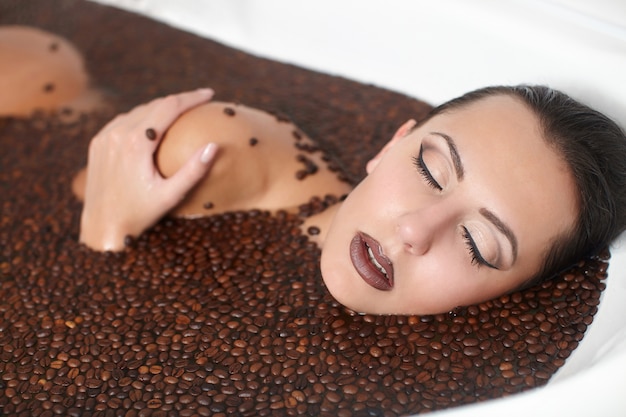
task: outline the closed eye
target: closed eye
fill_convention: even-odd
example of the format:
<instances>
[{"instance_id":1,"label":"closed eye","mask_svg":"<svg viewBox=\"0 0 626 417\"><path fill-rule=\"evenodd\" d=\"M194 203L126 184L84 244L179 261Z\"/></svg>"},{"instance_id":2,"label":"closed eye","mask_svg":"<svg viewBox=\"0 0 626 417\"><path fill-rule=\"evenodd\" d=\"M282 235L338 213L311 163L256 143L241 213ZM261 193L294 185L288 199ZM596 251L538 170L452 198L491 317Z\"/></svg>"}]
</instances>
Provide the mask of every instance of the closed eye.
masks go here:
<instances>
[{"instance_id":1,"label":"closed eye","mask_svg":"<svg viewBox=\"0 0 626 417\"><path fill-rule=\"evenodd\" d=\"M442 191L443 187L437 182L429 170L423 159L423 146L420 146L420 150L418 155L413 157L413 162L421 176L422 176L428 185L435 190Z\"/></svg>"},{"instance_id":2,"label":"closed eye","mask_svg":"<svg viewBox=\"0 0 626 417\"><path fill-rule=\"evenodd\" d=\"M463 238L469 251L471 258L471 263L476 265L479 267L482 265L487 266L494 269L499 269L487 261L481 254L473 238L466 227L463 226Z\"/></svg>"}]
</instances>

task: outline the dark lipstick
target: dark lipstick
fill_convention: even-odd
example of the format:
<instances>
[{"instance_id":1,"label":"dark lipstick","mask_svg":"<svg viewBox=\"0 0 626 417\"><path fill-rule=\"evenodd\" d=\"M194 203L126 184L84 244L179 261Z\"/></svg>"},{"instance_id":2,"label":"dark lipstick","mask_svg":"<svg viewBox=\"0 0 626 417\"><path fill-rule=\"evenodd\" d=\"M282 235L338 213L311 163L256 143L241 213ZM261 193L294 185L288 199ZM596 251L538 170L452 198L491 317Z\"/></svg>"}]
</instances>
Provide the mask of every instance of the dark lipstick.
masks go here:
<instances>
[{"instance_id":1,"label":"dark lipstick","mask_svg":"<svg viewBox=\"0 0 626 417\"><path fill-rule=\"evenodd\" d=\"M350 246L350 258L356 270L366 283L379 290L387 291L392 289L394 284L393 267L391 262L383 253L380 244L370 236L359 231L352 240Z\"/></svg>"}]
</instances>

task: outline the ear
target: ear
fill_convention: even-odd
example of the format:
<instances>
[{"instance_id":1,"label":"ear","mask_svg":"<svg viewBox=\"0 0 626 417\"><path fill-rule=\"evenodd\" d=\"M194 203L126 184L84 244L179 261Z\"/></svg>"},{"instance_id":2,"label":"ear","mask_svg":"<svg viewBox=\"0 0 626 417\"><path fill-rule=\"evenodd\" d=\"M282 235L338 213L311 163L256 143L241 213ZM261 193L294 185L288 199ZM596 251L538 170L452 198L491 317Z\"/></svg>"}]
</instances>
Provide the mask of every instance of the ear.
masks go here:
<instances>
[{"instance_id":1,"label":"ear","mask_svg":"<svg viewBox=\"0 0 626 417\"><path fill-rule=\"evenodd\" d=\"M374 170L386 152L398 142L402 138L409 134L416 124L416 120L410 119L401 126L395 133L391 140L385 144L383 148L371 159L367 162L366 167L366 171L368 175Z\"/></svg>"}]
</instances>

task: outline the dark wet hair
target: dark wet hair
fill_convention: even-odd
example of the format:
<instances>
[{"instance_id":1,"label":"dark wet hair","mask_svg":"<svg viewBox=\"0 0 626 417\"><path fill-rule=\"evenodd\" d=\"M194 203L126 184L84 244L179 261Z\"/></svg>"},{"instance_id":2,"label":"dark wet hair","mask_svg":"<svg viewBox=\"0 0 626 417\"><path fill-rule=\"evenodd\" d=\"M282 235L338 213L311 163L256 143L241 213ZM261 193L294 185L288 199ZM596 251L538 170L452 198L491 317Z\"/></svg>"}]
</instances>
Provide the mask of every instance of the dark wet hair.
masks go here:
<instances>
[{"instance_id":1,"label":"dark wet hair","mask_svg":"<svg viewBox=\"0 0 626 417\"><path fill-rule=\"evenodd\" d=\"M596 255L608 246L610 242L626 229L626 137L623 130L613 121L601 113L575 100L562 92L545 86L532 85L492 86L473 91L434 108L425 120L439 114L455 110L487 97L505 95L520 99L538 116L544 138L562 157L567 164L578 188L578 217L572 229L557 237L546 251L543 264L538 272L526 282L526 286L546 280L587 257Z\"/></svg>"}]
</instances>

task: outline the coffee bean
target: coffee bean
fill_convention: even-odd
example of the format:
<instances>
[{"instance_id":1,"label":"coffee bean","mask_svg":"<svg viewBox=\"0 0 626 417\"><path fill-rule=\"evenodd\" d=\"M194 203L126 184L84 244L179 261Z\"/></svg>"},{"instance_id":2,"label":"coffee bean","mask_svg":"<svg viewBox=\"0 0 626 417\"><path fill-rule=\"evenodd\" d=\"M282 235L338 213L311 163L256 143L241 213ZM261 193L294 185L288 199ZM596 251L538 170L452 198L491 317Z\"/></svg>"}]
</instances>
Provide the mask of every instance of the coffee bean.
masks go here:
<instances>
[{"instance_id":1,"label":"coffee bean","mask_svg":"<svg viewBox=\"0 0 626 417\"><path fill-rule=\"evenodd\" d=\"M94 388L92 389L99 388L102 384L103 383L99 380L91 378L92 379L87 379L85 382L85 386L88 388Z\"/></svg>"},{"instance_id":2,"label":"coffee bean","mask_svg":"<svg viewBox=\"0 0 626 417\"><path fill-rule=\"evenodd\" d=\"M319 228L320 227L315 226L311 226L307 229L307 233L312 236L317 235L321 232Z\"/></svg>"},{"instance_id":3,"label":"coffee bean","mask_svg":"<svg viewBox=\"0 0 626 417\"><path fill-rule=\"evenodd\" d=\"M162 404L162 402L160 399L156 399L154 398L147 401L147 407L151 409L154 409L161 408Z\"/></svg>"},{"instance_id":4,"label":"coffee bean","mask_svg":"<svg viewBox=\"0 0 626 417\"><path fill-rule=\"evenodd\" d=\"M157 138L157 134L155 130L152 128L148 128L145 132L146 137L150 140L154 140Z\"/></svg>"}]
</instances>

